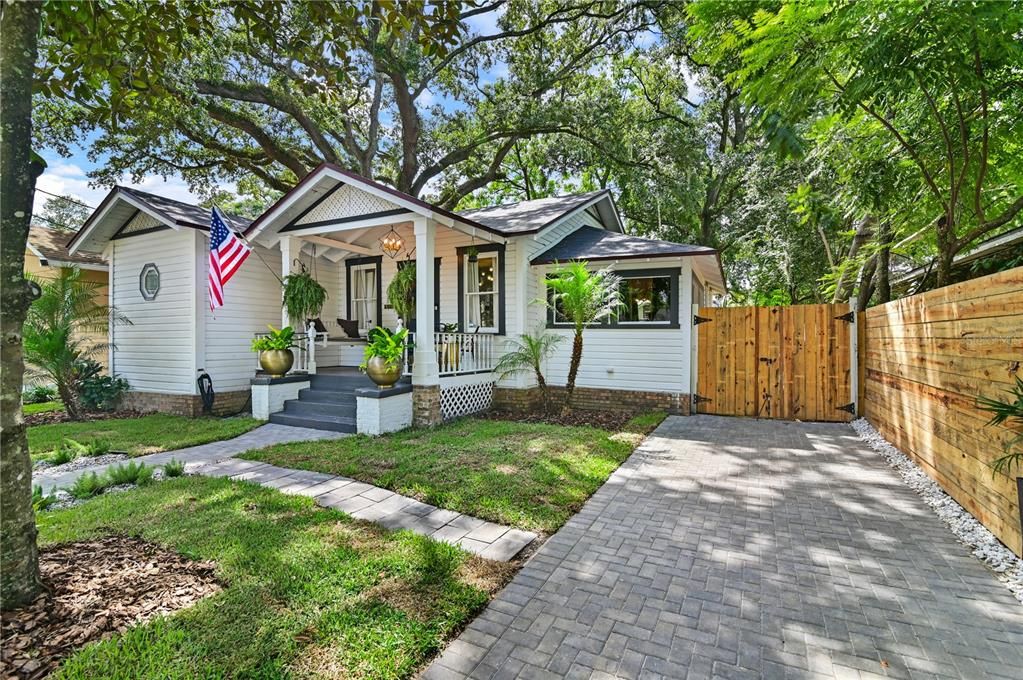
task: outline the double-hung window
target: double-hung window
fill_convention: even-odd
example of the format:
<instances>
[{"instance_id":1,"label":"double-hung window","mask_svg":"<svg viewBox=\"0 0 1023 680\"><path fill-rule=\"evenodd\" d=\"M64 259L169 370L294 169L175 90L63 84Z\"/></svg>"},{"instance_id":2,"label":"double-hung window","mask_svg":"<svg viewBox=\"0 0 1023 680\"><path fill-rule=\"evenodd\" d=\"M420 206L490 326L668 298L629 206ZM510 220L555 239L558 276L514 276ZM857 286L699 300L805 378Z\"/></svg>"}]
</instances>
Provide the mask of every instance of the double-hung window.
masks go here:
<instances>
[{"instance_id":1,"label":"double-hung window","mask_svg":"<svg viewBox=\"0 0 1023 680\"><path fill-rule=\"evenodd\" d=\"M376 264L366 264L351 267L351 307L353 320L357 320L359 325L359 334L364 337L374 327L380 323L376 317L378 284L377 277L378 273Z\"/></svg>"},{"instance_id":2,"label":"double-hung window","mask_svg":"<svg viewBox=\"0 0 1023 680\"><path fill-rule=\"evenodd\" d=\"M467 332L498 332L499 327L500 263L500 252L481 252L475 257L463 257L464 275L464 312L465 328Z\"/></svg>"}]
</instances>

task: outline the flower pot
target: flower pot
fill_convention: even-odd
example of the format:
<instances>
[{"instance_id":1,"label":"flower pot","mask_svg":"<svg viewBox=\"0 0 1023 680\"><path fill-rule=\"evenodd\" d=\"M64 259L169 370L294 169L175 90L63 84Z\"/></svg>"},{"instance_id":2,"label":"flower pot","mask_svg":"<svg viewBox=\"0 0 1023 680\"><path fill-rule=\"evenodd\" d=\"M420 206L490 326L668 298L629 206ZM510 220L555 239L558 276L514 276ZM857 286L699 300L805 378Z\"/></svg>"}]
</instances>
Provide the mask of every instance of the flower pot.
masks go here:
<instances>
[{"instance_id":1,"label":"flower pot","mask_svg":"<svg viewBox=\"0 0 1023 680\"><path fill-rule=\"evenodd\" d=\"M382 389L393 387L396 382L401 378L401 367L400 363L389 366L383 358L378 356L374 356L368 360L366 367L366 372L370 379Z\"/></svg>"},{"instance_id":2,"label":"flower pot","mask_svg":"<svg viewBox=\"0 0 1023 680\"><path fill-rule=\"evenodd\" d=\"M259 357L260 364L264 371L273 377L280 377L284 375L292 368L294 361L294 353L289 349L283 350L264 350L260 352Z\"/></svg>"}]
</instances>

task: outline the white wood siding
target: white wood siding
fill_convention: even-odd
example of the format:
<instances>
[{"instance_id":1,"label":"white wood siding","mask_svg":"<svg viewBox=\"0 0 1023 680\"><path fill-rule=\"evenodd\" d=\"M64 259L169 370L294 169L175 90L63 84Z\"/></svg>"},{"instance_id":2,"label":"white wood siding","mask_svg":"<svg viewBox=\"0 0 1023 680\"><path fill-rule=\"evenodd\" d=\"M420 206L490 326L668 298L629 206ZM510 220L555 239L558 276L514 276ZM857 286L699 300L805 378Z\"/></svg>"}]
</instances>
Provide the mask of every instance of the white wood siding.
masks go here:
<instances>
[{"instance_id":1,"label":"white wood siding","mask_svg":"<svg viewBox=\"0 0 1023 680\"><path fill-rule=\"evenodd\" d=\"M132 390L190 395L195 392L194 360L193 263L195 237L191 228L178 230L165 230L111 241L111 299L118 310L130 319L131 325L118 325L114 331L116 348L111 352L114 372L129 381ZM155 300L144 301L139 288L139 274L146 263L155 263L160 273L160 288Z\"/></svg>"},{"instance_id":2,"label":"white wood siding","mask_svg":"<svg viewBox=\"0 0 1023 680\"><path fill-rule=\"evenodd\" d=\"M679 312L680 328L587 328L584 333L583 356L576 382L579 387L689 394L691 353L689 328L691 291L687 295L687 287L691 285L687 272L691 265L687 258L663 258L640 262L620 262L613 267L619 271L656 268L678 267L682 269L679 284ZM551 385L564 385L567 381L574 331L569 328L558 328L547 331L563 336L564 340L545 365L545 377ZM534 284L539 292L550 267L534 267ZM545 325L546 309L537 304L537 311Z\"/></svg>"},{"instance_id":3,"label":"white wood siding","mask_svg":"<svg viewBox=\"0 0 1023 680\"><path fill-rule=\"evenodd\" d=\"M254 334L267 331L268 323L279 328L281 320L281 287L277 278L281 270L281 257L278 250L257 246L225 287L225 305L214 311L210 310L205 288L208 272L208 234L201 233L197 249L198 274L196 282L200 312L205 318L205 342L198 355L198 368L204 368L211 377L215 392L248 390L256 368L256 358L250 347Z\"/></svg>"}]
</instances>

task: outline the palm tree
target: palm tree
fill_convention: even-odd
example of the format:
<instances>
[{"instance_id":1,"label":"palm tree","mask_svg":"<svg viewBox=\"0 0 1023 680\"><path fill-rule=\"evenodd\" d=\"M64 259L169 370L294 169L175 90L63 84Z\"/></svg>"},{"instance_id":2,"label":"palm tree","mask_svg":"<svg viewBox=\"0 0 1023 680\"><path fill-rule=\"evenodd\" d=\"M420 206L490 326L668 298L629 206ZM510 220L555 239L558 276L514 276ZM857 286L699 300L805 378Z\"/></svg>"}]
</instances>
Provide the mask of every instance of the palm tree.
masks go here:
<instances>
[{"instance_id":1,"label":"palm tree","mask_svg":"<svg viewBox=\"0 0 1023 680\"><path fill-rule=\"evenodd\" d=\"M77 420L82 414L79 397L80 385L85 376L82 371L91 356L109 347L108 343L90 341L86 334L90 331L105 330L108 323L130 323L128 319L97 300L101 283L83 280L79 267L60 268L58 275L51 279L28 276L40 286L42 293L29 309L23 332L23 344L28 371L53 382L70 419Z\"/></svg>"},{"instance_id":2,"label":"palm tree","mask_svg":"<svg viewBox=\"0 0 1023 680\"><path fill-rule=\"evenodd\" d=\"M620 279L609 267L592 273L588 268L586 261L572 261L565 265L557 266L552 276L545 281L553 293L548 303L554 310L555 315L562 317L574 325L574 335L570 366L566 388L566 405L570 407L583 349L583 331L587 326L614 316L621 304Z\"/></svg>"},{"instance_id":3,"label":"palm tree","mask_svg":"<svg viewBox=\"0 0 1023 680\"><path fill-rule=\"evenodd\" d=\"M494 369L500 379L519 373L533 371L543 398L543 404L545 412L549 411L549 397L547 384L542 371L542 364L553 352L558 344L564 340L563 336L545 333L540 329L534 334L522 334L516 339L509 339L509 351L500 358Z\"/></svg>"}]
</instances>

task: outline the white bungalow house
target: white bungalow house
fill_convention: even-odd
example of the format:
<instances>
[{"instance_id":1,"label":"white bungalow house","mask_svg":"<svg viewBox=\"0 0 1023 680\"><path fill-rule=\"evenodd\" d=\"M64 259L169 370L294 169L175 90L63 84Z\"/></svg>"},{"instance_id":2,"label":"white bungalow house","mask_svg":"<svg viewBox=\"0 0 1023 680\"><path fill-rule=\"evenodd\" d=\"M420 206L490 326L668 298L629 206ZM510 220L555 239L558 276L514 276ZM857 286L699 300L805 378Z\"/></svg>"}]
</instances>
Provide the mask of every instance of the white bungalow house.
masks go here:
<instances>
[{"instance_id":1,"label":"white bungalow house","mask_svg":"<svg viewBox=\"0 0 1023 680\"><path fill-rule=\"evenodd\" d=\"M492 370L509 337L542 328L570 337L572 332L539 302L553 264L579 258L622 275L624 305L617 320L588 329L576 393L579 407L652 406L687 412L695 388L693 310L726 290L718 254L713 249L627 235L609 191L528 201L454 213L326 163L313 171L255 221L229 216L230 223L255 249L225 290L225 307L211 313L206 296L209 210L131 189L115 187L69 244L70 252L102 253L110 267L110 302L133 322L111 328L110 369L130 381L129 407L193 414L203 410L197 376L205 372L213 380L216 412L239 411L253 398L253 410L277 422L342 430L381 431L414 422L423 425L486 408L492 403L530 405L540 397L530 374L498 381ZM408 384L382 396L365 389L372 384L354 369L362 359L365 332L377 324L393 328L400 322L386 300L386 288L403 261L416 261L416 330ZM302 266L328 290L328 300L315 327L304 329L293 374L277 381L256 376L256 358L248 346L270 324L285 324L279 278ZM565 341L546 365L546 376L553 387L566 383L571 341ZM401 249L392 257L380 246L386 236Z\"/></svg>"}]
</instances>

